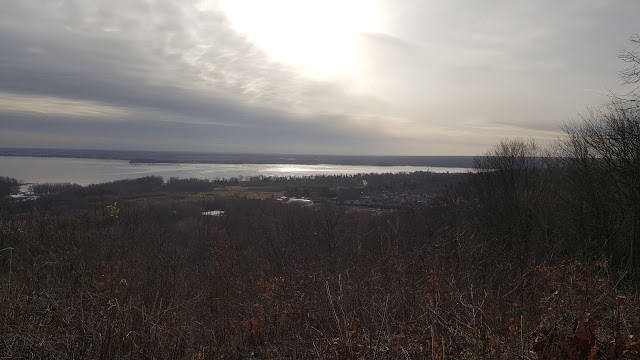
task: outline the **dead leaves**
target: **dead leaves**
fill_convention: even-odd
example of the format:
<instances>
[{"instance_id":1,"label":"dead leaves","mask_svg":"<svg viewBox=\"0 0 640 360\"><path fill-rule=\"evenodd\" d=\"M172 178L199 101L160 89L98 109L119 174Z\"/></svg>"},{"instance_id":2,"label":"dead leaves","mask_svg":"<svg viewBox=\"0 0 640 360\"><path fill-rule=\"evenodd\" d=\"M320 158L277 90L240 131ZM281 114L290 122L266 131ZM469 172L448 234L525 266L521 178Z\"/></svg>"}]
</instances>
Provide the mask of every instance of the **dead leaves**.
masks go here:
<instances>
[{"instance_id":1,"label":"dead leaves","mask_svg":"<svg viewBox=\"0 0 640 360\"><path fill-rule=\"evenodd\" d=\"M640 352L640 336L636 335L627 335L620 333L616 334L608 347L608 351L606 351L606 357L598 357L605 354L601 352L600 347L596 346L596 332L597 326L590 313L585 313L576 320L573 334L567 337L561 342L556 342L552 336L546 337L536 334L537 338L532 347L534 351L538 356L540 360L558 360L562 359L573 360L595 360L599 359L616 360L621 358L626 351Z\"/></svg>"},{"instance_id":2,"label":"dead leaves","mask_svg":"<svg viewBox=\"0 0 640 360\"><path fill-rule=\"evenodd\" d=\"M640 335L626 335L618 332L614 338L609 349L608 354L608 359L614 360L619 358L623 355L625 351L632 351L636 352L640 354Z\"/></svg>"},{"instance_id":3,"label":"dead leaves","mask_svg":"<svg viewBox=\"0 0 640 360\"><path fill-rule=\"evenodd\" d=\"M576 320L573 334L567 337L560 343L555 342L553 337L540 335L534 344L533 349L538 355L541 360L554 360L558 359L577 360L584 360L593 358L593 349L595 344L596 338L595 332L596 328L596 323L592 318L590 313L585 313Z\"/></svg>"}]
</instances>

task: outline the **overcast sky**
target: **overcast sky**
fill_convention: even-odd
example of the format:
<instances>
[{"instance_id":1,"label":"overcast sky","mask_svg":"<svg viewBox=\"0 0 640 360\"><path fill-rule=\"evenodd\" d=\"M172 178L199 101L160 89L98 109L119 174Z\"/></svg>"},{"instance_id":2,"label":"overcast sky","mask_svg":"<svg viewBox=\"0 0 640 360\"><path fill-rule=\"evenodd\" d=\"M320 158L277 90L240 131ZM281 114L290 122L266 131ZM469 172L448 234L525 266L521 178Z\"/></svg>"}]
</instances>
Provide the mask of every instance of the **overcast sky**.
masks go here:
<instances>
[{"instance_id":1,"label":"overcast sky","mask_svg":"<svg viewBox=\"0 0 640 360\"><path fill-rule=\"evenodd\" d=\"M616 57L632 34L639 32L640 1L636 0L401 0L320 0L231 0L225 1L151 0L3 0L0 4L0 147L88 148L238 152L409 155L477 155L503 138L530 136L544 142L558 137L562 123L574 120L589 107L606 103L608 91L620 89L619 71L625 66Z\"/></svg>"}]
</instances>

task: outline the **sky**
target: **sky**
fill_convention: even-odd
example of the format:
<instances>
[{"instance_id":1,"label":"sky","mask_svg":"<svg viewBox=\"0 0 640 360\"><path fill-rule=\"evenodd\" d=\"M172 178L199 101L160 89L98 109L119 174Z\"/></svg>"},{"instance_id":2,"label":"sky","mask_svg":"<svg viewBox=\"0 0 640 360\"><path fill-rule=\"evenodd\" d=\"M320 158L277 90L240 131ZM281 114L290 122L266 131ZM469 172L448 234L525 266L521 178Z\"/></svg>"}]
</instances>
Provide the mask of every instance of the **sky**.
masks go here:
<instances>
[{"instance_id":1,"label":"sky","mask_svg":"<svg viewBox=\"0 0 640 360\"><path fill-rule=\"evenodd\" d=\"M602 106L621 85L619 73L625 66L617 57L621 49L631 47L628 38L639 31L640 0L340 0L140 0L3 0L0 4L0 147L16 147L310 154L389 155L478 155L504 138L531 137L544 144L560 137L562 124L575 120L590 107Z\"/></svg>"}]
</instances>

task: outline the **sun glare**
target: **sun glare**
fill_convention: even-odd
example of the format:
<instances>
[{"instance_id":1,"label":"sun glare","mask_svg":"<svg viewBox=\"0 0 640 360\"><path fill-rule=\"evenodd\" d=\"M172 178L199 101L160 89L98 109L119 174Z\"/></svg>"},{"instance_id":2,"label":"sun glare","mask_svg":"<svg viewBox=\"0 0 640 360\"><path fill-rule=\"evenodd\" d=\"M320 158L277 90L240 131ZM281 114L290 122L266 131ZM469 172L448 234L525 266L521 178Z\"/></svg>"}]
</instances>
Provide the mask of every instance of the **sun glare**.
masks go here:
<instances>
[{"instance_id":1,"label":"sun glare","mask_svg":"<svg viewBox=\"0 0 640 360\"><path fill-rule=\"evenodd\" d=\"M307 75L321 78L349 74L357 70L359 65L358 32L383 32L380 13L372 1L359 0L355 1L337 1L333 0L317 1L277 0L272 1L256 0L221 0L220 5L233 27L266 52L274 60L298 67Z\"/></svg>"}]
</instances>

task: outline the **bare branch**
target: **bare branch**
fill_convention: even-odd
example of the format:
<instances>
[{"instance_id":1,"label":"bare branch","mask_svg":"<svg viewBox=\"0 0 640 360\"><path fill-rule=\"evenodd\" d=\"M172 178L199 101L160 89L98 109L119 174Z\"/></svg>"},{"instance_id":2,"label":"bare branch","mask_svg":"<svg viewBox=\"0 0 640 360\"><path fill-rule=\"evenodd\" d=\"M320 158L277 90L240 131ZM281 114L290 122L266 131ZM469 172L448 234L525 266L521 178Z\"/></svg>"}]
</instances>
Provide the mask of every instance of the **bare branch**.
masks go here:
<instances>
[{"instance_id":1,"label":"bare branch","mask_svg":"<svg viewBox=\"0 0 640 360\"><path fill-rule=\"evenodd\" d=\"M620 73L621 79L624 85L631 85L640 84L640 34L634 34L629 40L633 46L629 49L622 49L617 57L628 65ZM626 95L622 95L619 99L627 99L630 97L638 97L639 86L635 86ZM636 102L632 106L638 106ZM634 99L630 101L635 101L638 99Z\"/></svg>"}]
</instances>

